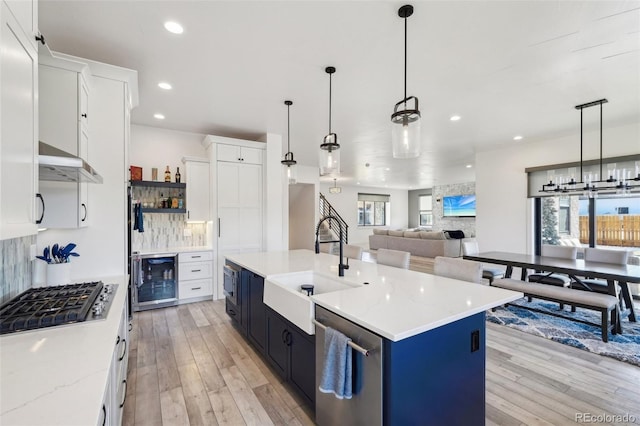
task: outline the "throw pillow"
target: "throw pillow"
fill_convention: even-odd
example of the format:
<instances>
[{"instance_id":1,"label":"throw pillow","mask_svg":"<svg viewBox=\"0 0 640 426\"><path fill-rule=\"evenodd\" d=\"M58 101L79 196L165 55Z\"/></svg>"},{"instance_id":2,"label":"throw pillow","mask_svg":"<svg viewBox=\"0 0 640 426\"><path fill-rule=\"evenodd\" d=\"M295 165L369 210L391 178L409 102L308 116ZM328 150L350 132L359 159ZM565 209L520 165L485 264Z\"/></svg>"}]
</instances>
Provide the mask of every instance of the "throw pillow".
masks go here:
<instances>
[{"instance_id":1,"label":"throw pillow","mask_svg":"<svg viewBox=\"0 0 640 426\"><path fill-rule=\"evenodd\" d=\"M409 231L405 231L403 235L406 238L419 238L420 236L420 232Z\"/></svg>"},{"instance_id":2,"label":"throw pillow","mask_svg":"<svg viewBox=\"0 0 640 426\"><path fill-rule=\"evenodd\" d=\"M389 230L388 233L389 236L402 237L404 236L404 231L401 231Z\"/></svg>"},{"instance_id":3,"label":"throw pillow","mask_svg":"<svg viewBox=\"0 0 640 426\"><path fill-rule=\"evenodd\" d=\"M442 240L446 239L443 232L441 231L434 231L430 232L426 231L422 231L418 233L420 234L420 239Z\"/></svg>"},{"instance_id":4,"label":"throw pillow","mask_svg":"<svg viewBox=\"0 0 640 426\"><path fill-rule=\"evenodd\" d=\"M388 235L388 230L386 229L375 229L374 227L373 232L373 234L376 235Z\"/></svg>"}]
</instances>

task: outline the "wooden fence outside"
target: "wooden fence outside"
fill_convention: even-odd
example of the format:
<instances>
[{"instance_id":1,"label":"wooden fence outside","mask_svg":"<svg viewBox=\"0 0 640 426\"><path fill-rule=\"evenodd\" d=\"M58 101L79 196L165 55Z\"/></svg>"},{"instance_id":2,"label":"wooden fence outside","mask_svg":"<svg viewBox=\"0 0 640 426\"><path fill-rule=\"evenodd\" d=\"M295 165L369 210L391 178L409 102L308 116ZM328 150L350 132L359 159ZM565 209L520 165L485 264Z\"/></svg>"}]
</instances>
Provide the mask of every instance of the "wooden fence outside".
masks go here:
<instances>
[{"instance_id":1,"label":"wooden fence outside","mask_svg":"<svg viewBox=\"0 0 640 426\"><path fill-rule=\"evenodd\" d=\"M640 215L602 215L596 217L596 245L603 245L629 247L640 247ZM584 244L589 244L588 216L579 216L580 242Z\"/></svg>"}]
</instances>

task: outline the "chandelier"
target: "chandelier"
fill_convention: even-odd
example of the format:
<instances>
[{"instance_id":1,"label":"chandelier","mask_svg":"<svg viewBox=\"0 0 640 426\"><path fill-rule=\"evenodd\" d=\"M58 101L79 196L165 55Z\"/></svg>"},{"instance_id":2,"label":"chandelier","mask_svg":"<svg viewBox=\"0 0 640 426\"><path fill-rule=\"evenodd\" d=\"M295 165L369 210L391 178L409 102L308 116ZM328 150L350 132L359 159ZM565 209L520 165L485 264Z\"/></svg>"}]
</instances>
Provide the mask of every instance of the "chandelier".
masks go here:
<instances>
[{"instance_id":1,"label":"chandelier","mask_svg":"<svg viewBox=\"0 0 640 426\"><path fill-rule=\"evenodd\" d=\"M608 164L606 176L603 172L602 143L603 127L603 104L608 103L607 98L595 101L575 106L575 108L580 110L580 156L579 173L576 177L577 169L573 167L568 169L568 176L555 176L555 172L550 172L549 183L543 184L540 192L548 193L573 194L581 194L590 198L595 198L600 193L613 193L623 195L630 194L633 189L640 188L640 163L635 161L635 170L626 167L620 168L614 163ZM584 173L583 168L583 110L595 106L600 106L600 146L599 173L588 172Z\"/></svg>"}]
</instances>

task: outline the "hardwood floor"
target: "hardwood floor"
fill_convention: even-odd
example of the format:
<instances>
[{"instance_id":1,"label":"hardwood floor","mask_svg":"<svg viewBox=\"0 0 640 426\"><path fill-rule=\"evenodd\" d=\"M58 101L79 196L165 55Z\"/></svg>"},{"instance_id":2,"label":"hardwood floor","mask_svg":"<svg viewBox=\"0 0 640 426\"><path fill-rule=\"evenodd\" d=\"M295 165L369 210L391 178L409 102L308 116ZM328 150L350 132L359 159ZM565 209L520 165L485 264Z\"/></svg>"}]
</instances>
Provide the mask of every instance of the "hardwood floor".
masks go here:
<instances>
[{"instance_id":1,"label":"hardwood floor","mask_svg":"<svg viewBox=\"0 0 640 426\"><path fill-rule=\"evenodd\" d=\"M128 385L123 420L123 425L313 425L313 414L286 384L282 382L256 352L234 328L225 312L223 301L212 301L142 312L134 314L129 357ZM635 425L640 423L640 368L498 325L487 323L486 395L486 425L559 425L580 424L578 416L582 414L583 424L587 416L611 416L596 424L634 424L612 417L626 415L635 418ZM429 270L429 262L423 258L412 259L412 268Z\"/></svg>"}]
</instances>

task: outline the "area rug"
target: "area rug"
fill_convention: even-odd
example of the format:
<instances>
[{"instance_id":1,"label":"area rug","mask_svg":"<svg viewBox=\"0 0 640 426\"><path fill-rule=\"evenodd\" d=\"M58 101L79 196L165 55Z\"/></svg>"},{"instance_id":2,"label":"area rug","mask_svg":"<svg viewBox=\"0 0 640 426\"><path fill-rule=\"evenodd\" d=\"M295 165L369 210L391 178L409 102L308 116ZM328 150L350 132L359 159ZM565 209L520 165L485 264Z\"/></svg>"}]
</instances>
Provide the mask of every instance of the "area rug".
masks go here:
<instances>
[{"instance_id":1,"label":"area rug","mask_svg":"<svg viewBox=\"0 0 640 426\"><path fill-rule=\"evenodd\" d=\"M594 311L578 308L576 312L572 313L569 306L565 306L564 311L560 311L557 303L533 300L530 304L524 298L513 302L505 307L499 307L495 312L487 311L487 320L497 324L503 325L558 342L635 365L640 367L640 322L633 323L628 321L627 316L628 311L624 312L622 321L623 333L615 335L609 334L609 343L602 342L600 327L585 324L525 309L513 305L525 305L543 311L551 312L593 323L600 324L600 313ZM637 302L635 312L639 312Z\"/></svg>"}]
</instances>

